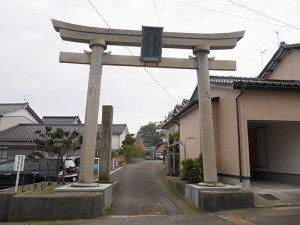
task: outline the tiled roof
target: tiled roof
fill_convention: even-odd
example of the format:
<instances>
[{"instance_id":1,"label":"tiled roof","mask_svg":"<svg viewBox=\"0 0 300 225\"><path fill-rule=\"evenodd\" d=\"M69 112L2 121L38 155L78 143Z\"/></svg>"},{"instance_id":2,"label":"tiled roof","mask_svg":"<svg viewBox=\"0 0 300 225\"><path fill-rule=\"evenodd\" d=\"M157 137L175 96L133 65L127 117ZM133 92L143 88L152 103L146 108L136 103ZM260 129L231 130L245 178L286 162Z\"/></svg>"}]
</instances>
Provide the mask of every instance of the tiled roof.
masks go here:
<instances>
[{"instance_id":1,"label":"tiled roof","mask_svg":"<svg viewBox=\"0 0 300 225\"><path fill-rule=\"evenodd\" d=\"M300 81L296 80L263 80L258 78L254 78L232 77L227 77L211 76L210 78L210 82L212 87L220 87L233 89L254 90L264 90L285 91L300 91Z\"/></svg>"},{"instance_id":2,"label":"tiled roof","mask_svg":"<svg viewBox=\"0 0 300 225\"><path fill-rule=\"evenodd\" d=\"M212 87L226 88L230 89L253 90L260 90L283 91L296 91L296 92L300 91L300 81L296 80L264 80L257 78L234 77L216 76L210 76L210 83ZM175 116L174 120L179 117L191 108L198 104L198 88L197 85L190 99L189 104L185 107L178 113ZM218 101L219 97L212 97L212 101Z\"/></svg>"},{"instance_id":3,"label":"tiled roof","mask_svg":"<svg viewBox=\"0 0 300 225\"><path fill-rule=\"evenodd\" d=\"M15 111L21 109L25 109L30 104L26 103L10 103L6 104L0 104L0 115L3 115L7 113Z\"/></svg>"},{"instance_id":4,"label":"tiled roof","mask_svg":"<svg viewBox=\"0 0 300 225\"><path fill-rule=\"evenodd\" d=\"M274 68L276 67L278 63L280 63L283 57L291 53L293 49L300 49L300 43L292 44L287 44L283 42L281 42L279 47L278 49L270 60L259 75L258 78L261 79L265 80L272 71L273 73Z\"/></svg>"},{"instance_id":5,"label":"tiled roof","mask_svg":"<svg viewBox=\"0 0 300 225\"><path fill-rule=\"evenodd\" d=\"M127 125L125 124L113 124L112 131L113 134L122 134L127 127Z\"/></svg>"},{"instance_id":6,"label":"tiled roof","mask_svg":"<svg viewBox=\"0 0 300 225\"><path fill-rule=\"evenodd\" d=\"M189 100L187 99L183 99L182 103L181 104L181 105L176 104L174 108L171 112L168 117L162 125L161 127L164 129L167 127L171 124L175 122L174 119L178 113L179 113L189 104Z\"/></svg>"},{"instance_id":7,"label":"tiled roof","mask_svg":"<svg viewBox=\"0 0 300 225\"><path fill-rule=\"evenodd\" d=\"M81 120L80 120L79 116L45 116L41 119L45 122L43 123L60 124L72 124L77 123L81 124Z\"/></svg>"},{"instance_id":8,"label":"tiled roof","mask_svg":"<svg viewBox=\"0 0 300 225\"><path fill-rule=\"evenodd\" d=\"M29 103L3 103L5 104L0 104L0 115L2 115L22 109L27 109L40 123L44 123L43 122L37 114L33 111L29 105Z\"/></svg>"},{"instance_id":9,"label":"tiled roof","mask_svg":"<svg viewBox=\"0 0 300 225\"><path fill-rule=\"evenodd\" d=\"M300 80L273 80L267 79L268 76L274 69L284 56L288 54L294 49L300 49L300 43L294 44L289 45L282 42L279 48L271 59L258 77L252 78L243 77L223 76L210 76L210 83L211 87L226 88L230 89L251 90L281 91L285 91L300 92ZM163 127L164 127L179 117L191 108L198 104L198 88L197 85L189 101L188 105L184 107L172 117L172 119L165 123ZM211 101L218 101L219 97L213 97Z\"/></svg>"},{"instance_id":10,"label":"tiled roof","mask_svg":"<svg viewBox=\"0 0 300 225\"><path fill-rule=\"evenodd\" d=\"M37 130L41 130L45 129L45 126L50 126L54 129L58 128L62 128L64 131L68 131L73 132L71 131L76 130L78 132L82 135L83 135L84 129L84 124L20 124L16 126L15 126L4 131L0 132L0 142L34 142L34 140L39 137L38 136L35 132ZM122 134L124 130L127 126L126 124L117 124L112 126L112 134L118 135ZM101 129L101 125L98 125L98 133L100 133Z\"/></svg>"}]
</instances>

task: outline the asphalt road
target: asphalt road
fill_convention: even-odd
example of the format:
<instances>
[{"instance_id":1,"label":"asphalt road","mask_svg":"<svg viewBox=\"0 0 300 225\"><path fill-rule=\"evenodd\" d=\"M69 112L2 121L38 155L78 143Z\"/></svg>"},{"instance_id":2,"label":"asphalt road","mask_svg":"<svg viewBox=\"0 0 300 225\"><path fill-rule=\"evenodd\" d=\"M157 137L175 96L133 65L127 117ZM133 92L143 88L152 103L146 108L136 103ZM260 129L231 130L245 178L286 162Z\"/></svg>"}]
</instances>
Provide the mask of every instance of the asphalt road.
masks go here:
<instances>
[{"instance_id":1,"label":"asphalt road","mask_svg":"<svg viewBox=\"0 0 300 225\"><path fill-rule=\"evenodd\" d=\"M112 180L118 180L120 186L112 204L111 208L107 214L103 219L103 223L112 224L186 224L199 224L226 225L231 223L216 216L206 214L198 210L189 203L181 196L169 187L166 182L163 167L163 162L159 160L141 160L137 162L126 166L112 175Z\"/></svg>"},{"instance_id":2,"label":"asphalt road","mask_svg":"<svg viewBox=\"0 0 300 225\"><path fill-rule=\"evenodd\" d=\"M147 160L145 161L140 161L136 163L127 165L121 170L112 175L112 180L118 180L120 186L108 215L124 215L129 216L152 215L184 215L173 202L169 199L160 186L159 173L162 165L162 161L156 160Z\"/></svg>"}]
</instances>

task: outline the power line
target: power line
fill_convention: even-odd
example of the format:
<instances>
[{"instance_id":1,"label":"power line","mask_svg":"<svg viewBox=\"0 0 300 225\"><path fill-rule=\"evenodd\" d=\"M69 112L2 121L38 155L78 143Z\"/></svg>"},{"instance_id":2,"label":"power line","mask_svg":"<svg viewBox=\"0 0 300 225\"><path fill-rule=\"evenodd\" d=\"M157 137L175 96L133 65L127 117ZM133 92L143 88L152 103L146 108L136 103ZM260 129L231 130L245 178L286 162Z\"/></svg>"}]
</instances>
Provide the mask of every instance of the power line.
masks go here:
<instances>
[{"instance_id":1,"label":"power line","mask_svg":"<svg viewBox=\"0 0 300 225\"><path fill-rule=\"evenodd\" d=\"M155 78L146 67L143 67L143 68L150 77L164 90L169 96L170 97L177 103L179 102L166 90L167 89L163 87ZM133 52L126 46L125 46L129 53L133 56L134 56Z\"/></svg>"},{"instance_id":2,"label":"power line","mask_svg":"<svg viewBox=\"0 0 300 225\"><path fill-rule=\"evenodd\" d=\"M153 0L153 2L156 14L159 26L161 26L161 25L158 13L156 5L155 0Z\"/></svg>"},{"instance_id":3,"label":"power line","mask_svg":"<svg viewBox=\"0 0 300 225\"><path fill-rule=\"evenodd\" d=\"M154 7L155 9L156 15L158 22L158 23L161 28L161 24L157 8L155 0L153 0ZM144 66L145 71L152 77L152 78L161 88L166 89L162 86L160 84L152 75ZM177 103L179 102L172 96L168 93L169 96ZM178 94L176 86L176 84L174 85L176 93L177 94ZM175 80L173 76L173 81L175 84L174 80ZM164 91L168 92L167 90Z\"/></svg>"},{"instance_id":4,"label":"power line","mask_svg":"<svg viewBox=\"0 0 300 225\"><path fill-rule=\"evenodd\" d=\"M147 70L144 66L143 68L146 72L155 82L160 87L166 92L168 96L172 98L177 104L178 102L167 90L167 89L162 86L154 77L150 72L151 71ZM110 29L111 27L98 10L92 3L90 0L88 0L88 1L97 13L106 24ZM134 55L130 49L126 46L125 46L126 48L133 57ZM157 15L158 17L158 14Z\"/></svg>"},{"instance_id":5,"label":"power line","mask_svg":"<svg viewBox=\"0 0 300 225\"><path fill-rule=\"evenodd\" d=\"M267 15L252 9L248 7L242 5L230 0L226 0L229 1L231 3L239 6L250 11L265 17L273 20L283 24L289 27L293 27L292 28L300 30L300 28L287 23L277 19L269 16Z\"/></svg>"},{"instance_id":6,"label":"power line","mask_svg":"<svg viewBox=\"0 0 300 225\"><path fill-rule=\"evenodd\" d=\"M177 3L188 6L195 8L197 8L208 11L220 14L227 15L243 19L259 22L278 26L286 27L286 26L279 24L269 22L255 19L246 17L240 16L233 14L221 11L219 11L203 7L202 7L195 5L179 1L173 0L168 0L172 2Z\"/></svg>"},{"instance_id":7,"label":"power line","mask_svg":"<svg viewBox=\"0 0 300 225\"><path fill-rule=\"evenodd\" d=\"M100 13L97 9L92 3L90 0L88 0L88 1L93 8L94 8L97 13L106 24L110 29L111 27L108 23Z\"/></svg>"}]
</instances>

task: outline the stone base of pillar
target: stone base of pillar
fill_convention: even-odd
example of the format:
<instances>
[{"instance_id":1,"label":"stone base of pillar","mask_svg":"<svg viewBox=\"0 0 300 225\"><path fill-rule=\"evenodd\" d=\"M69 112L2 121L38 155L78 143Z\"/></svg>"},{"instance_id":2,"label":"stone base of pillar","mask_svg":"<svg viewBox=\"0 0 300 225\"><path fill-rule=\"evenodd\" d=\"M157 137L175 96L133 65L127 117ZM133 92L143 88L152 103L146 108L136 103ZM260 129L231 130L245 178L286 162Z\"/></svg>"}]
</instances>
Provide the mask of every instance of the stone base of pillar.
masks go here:
<instances>
[{"instance_id":1,"label":"stone base of pillar","mask_svg":"<svg viewBox=\"0 0 300 225\"><path fill-rule=\"evenodd\" d=\"M203 186L196 185L192 184L185 184L185 197L192 203L196 206L206 211L214 212L224 210L236 209L247 208L254 208L254 194L252 191L244 189L240 185L238 186L224 185L223 187Z\"/></svg>"},{"instance_id":2,"label":"stone base of pillar","mask_svg":"<svg viewBox=\"0 0 300 225\"><path fill-rule=\"evenodd\" d=\"M85 188L94 187L98 187L101 185L98 183L72 183L71 186L72 187Z\"/></svg>"},{"instance_id":3,"label":"stone base of pillar","mask_svg":"<svg viewBox=\"0 0 300 225\"><path fill-rule=\"evenodd\" d=\"M111 183L98 183L86 184L74 183L61 187L55 189L55 193L62 192L88 192L93 193L98 192L103 193L104 205L105 209L108 209L110 204L111 204L113 199L113 195L115 194L119 187L118 182L115 182ZM89 185L95 185L93 186L87 186Z\"/></svg>"},{"instance_id":4,"label":"stone base of pillar","mask_svg":"<svg viewBox=\"0 0 300 225\"><path fill-rule=\"evenodd\" d=\"M212 183L202 182L197 184L200 186L205 187L223 187L226 185L222 183Z\"/></svg>"}]
</instances>

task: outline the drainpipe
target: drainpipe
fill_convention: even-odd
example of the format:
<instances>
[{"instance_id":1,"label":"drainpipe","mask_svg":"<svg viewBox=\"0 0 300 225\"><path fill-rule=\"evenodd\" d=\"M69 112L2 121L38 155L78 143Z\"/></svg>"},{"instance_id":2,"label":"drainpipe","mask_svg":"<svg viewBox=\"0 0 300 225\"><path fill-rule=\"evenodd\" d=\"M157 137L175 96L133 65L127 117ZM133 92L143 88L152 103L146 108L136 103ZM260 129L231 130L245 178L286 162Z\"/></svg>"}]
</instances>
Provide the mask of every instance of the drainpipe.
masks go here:
<instances>
[{"instance_id":1,"label":"drainpipe","mask_svg":"<svg viewBox=\"0 0 300 225\"><path fill-rule=\"evenodd\" d=\"M239 94L236 98L236 109L237 121L237 125L238 141L238 147L239 163L239 173L240 183L242 183L242 165L241 150L241 146L240 123L240 115L239 117L240 113L239 102L241 96L244 92L245 91L241 89L240 93Z\"/></svg>"},{"instance_id":2,"label":"drainpipe","mask_svg":"<svg viewBox=\"0 0 300 225\"><path fill-rule=\"evenodd\" d=\"M177 126L178 124L178 130L180 130L180 123L178 122L174 119L173 121Z\"/></svg>"}]
</instances>

